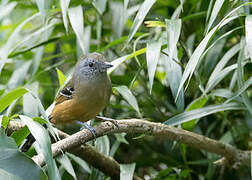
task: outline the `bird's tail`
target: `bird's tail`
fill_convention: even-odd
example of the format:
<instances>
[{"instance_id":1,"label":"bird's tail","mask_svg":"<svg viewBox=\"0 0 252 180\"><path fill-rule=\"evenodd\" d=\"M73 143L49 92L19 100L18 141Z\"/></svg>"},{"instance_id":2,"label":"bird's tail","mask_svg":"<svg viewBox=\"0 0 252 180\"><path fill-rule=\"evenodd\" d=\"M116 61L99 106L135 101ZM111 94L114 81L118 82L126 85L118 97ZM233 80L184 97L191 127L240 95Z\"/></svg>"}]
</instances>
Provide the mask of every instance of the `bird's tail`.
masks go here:
<instances>
[{"instance_id":1,"label":"bird's tail","mask_svg":"<svg viewBox=\"0 0 252 180\"><path fill-rule=\"evenodd\" d=\"M19 148L21 152L27 152L34 142L36 141L33 135L30 133L27 137L26 141L23 142Z\"/></svg>"},{"instance_id":2,"label":"bird's tail","mask_svg":"<svg viewBox=\"0 0 252 180\"><path fill-rule=\"evenodd\" d=\"M27 152L36 140L32 134L30 133L27 137L25 141L21 144L19 148L21 152ZM46 124L42 124L44 125L42 126L46 128Z\"/></svg>"}]
</instances>

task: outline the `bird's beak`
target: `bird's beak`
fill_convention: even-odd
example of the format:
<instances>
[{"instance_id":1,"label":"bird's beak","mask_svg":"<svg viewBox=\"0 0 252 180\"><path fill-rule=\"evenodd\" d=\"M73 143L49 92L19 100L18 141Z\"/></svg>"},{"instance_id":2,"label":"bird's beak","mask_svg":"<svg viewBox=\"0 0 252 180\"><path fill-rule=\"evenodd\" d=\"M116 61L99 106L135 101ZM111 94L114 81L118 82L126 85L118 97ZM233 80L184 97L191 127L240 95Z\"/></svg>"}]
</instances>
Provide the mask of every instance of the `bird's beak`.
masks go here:
<instances>
[{"instance_id":1,"label":"bird's beak","mask_svg":"<svg viewBox=\"0 0 252 180\"><path fill-rule=\"evenodd\" d=\"M102 66L105 70L106 69L113 67L113 65L109 63L105 62L104 62Z\"/></svg>"}]
</instances>

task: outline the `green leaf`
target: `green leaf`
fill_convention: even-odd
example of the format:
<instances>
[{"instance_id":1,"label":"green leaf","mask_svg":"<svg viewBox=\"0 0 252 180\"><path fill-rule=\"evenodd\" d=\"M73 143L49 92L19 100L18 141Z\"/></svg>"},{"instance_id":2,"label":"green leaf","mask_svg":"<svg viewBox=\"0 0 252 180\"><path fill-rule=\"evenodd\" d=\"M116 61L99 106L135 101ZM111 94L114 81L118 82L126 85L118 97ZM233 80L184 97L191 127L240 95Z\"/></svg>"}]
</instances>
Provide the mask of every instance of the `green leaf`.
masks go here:
<instances>
[{"instance_id":1,"label":"green leaf","mask_svg":"<svg viewBox=\"0 0 252 180\"><path fill-rule=\"evenodd\" d=\"M9 116L3 115L5 116L0 115L0 119L1 117L0 122L0 128L3 127L3 129L7 129L8 126L11 118L7 117Z\"/></svg>"},{"instance_id":2,"label":"green leaf","mask_svg":"<svg viewBox=\"0 0 252 180\"><path fill-rule=\"evenodd\" d=\"M140 118L141 116L138 105L137 101L135 97L132 93L128 88L127 86L118 86L113 88L116 89L123 97L137 112L139 114Z\"/></svg>"},{"instance_id":3,"label":"green leaf","mask_svg":"<svg viewBox=\"0 0 252 180\"><path fill-rule=\"evenodd\" d=\"M234 99L241 95L242 93L246 91L246 89L250 87L252 83L252 78L251 76L248 80L243 83L242 88L241 86L237 92L236 92L234 96L230 97L225 103L229 102Z\"/></svg>"},{"instance_id":4,"label":"green leaf","mask_svg":"<svg viewBox=\"0 0 252 180\"><path fill-rule=\"evenodd\" d=\"M68 31L68 23L67 14L68 8L70 1L71 0L60 0L60 4L63 20L64 26L66 30L67 33Z\"/></svg>"},{"instance_id":5,"label":"green leaf","mask_svg":"<svg viewBox=\"0 0 252 180\"><path fill-rule=\"evenodd\" d=\"M197 47L190 58L188 63L187 64L185 70L183 74L182 79L179 86L177 95L176 96L176 100L178 96L185 83L186 80L190 81L191 78L197 65L198 65L201 57L206 47L215 33L222 27L231 21L239 17L240 16L230 16L240 8L244 6L249 4L250 3L246 3L236 8L226 15L219 24L214 27L204 38Z\"/></svg>"},{"instance_id":6,"label":"green leaf","mask_svg":"<svg viewBox=\"0 0 252 180\"><path fill-rule=\"evenodd\" d=\"M133 179L133 177L135 169L136 164L134 163L130 164L120 164L120 180L126 180Z\"/></svg>"},{"instance_id":7,"label":"green leaf","mask_svg":"<svg viewBox=\"0 0 252 180\"><path fill-rule=\"evenodd\" d=\"M47 124L46 124L51 135L52 135L55 140L60 139L59 137L56 129L52 127L51 123L49 121L49 117L48 119L49 113L48 115L44 108L38 96L28 89L27 89L34 98L35 98L39 111L43 118L44 119L47 121Z\"/></svg>"},{"instance_id":8,"label":"green leaf","mask_svg":"<svg viewBox=\"0 0 252 180\"><path fill-rule=\"evenodd\" d=\"M189 57L191 57L192 54L195 41L195 35L196 37L195 33L194 33L190 35L187 40L186 43L187 52Z\"/></svg>"},{"instance_id":9,"label":"green leaf","mask_svg":"<svg viewBox=\"0 0 252 180\"><path fill-rule=\"evenodd\" d=\"M247 50L248 50L251 61L252 61L252 15L247 15L249 16L246 16L245 23L245 27L246 35L245 33L246 42Z\"/></svg>"},{"instance_id":10,"label":"green leaf","mask_svg":"<svg viewBox=\"0 0 252 180\"><path fill-rule=\"evenodd\" d=\"M196 99L191 103L187 106L186 111L190 111L201 108L205 105L208 99L205 95L204 97L201 97ZM183 129L192 130L196 123L197 123L197 119L195 119L193 120L182 124Z\"/></svg>"},{"instance_id":11,"label":"green leaf","mask_svg":"<svg viewBox=\"0 0 252 180\"><path fill-rule=\"evenodd\" d=\"M21 144L24 140L30 133L30 132L27 126L24 127L19 130L15 131L11 134L11 136L15 141L18 146L21 145Z\"/></svg>"},{"instance_id":12,"label":"green leaf","mask_svg":"<svg viewBox=\"0 0 252 180\"><path fill-rule=\"evenodd\" d=\"M112 158L115 154L121 143L129 144L125 137L126 135L126 133L117 133L119 134L114 134L116 138L116 140L113 144L110 150L110 155Z\"/></svg>"},{"instance_id":13,"label":"green leaf","mask_svg":"<svg viewBox=\"0 0 252 180\"><path fill-rule=\"evenodd\" d=\"M229 89L215 89L217 90L213 90L210 95L212 96L216 96L225 98L229 98L233 96L233 94L231 90Z\"/></svg>"},{"instance_id":14,"label":"green leaf","mask_svg":"<svg viewBox=\"0 0 252 180\"><path fill-rule=\"evenodd\" d=\"M165 23L166 21L167 44L167 51L165 49L164 52L167 52L168 55L164 60L165 60L165 68L166 74L174 99L175 99L178 92L179 85L181 81L182 75L182 70L179 64L178 65L179 62L177 52L177 43L179 39L182 24L181 19L171 20L167 20L166 18ZM184 107L184 93L182 89L179 93L178 98L175 102L179 112L183 111Z\"/></svg>"},{"instance_id":15,"label":"green leaf","mask_svg":"<svg viewBox=\"0 0 252 180\"><path fill-rule=\"evenodd\" d=\"M24 114L30 117L35 117L39 116L38 102L36 98L30 93L26 93L23 97L23 110ZM38 82L34 82L34 83L26 85L27 89L28 89L33 92L36 96L38 96L38 92L39 86Z\"/></svg>"},{"instance_id":16,"label":"green leaf","mask_svg":"<svg viewBox=\"0 0 252 180\"><path fill-rule=\"evenodd\" d=\"M0 6L0 22L4 17L8 16L9 13L14 9L17 4L17 2L11 2L5 5Z\"/></svg>"},{"instance_id":17,"label":"green leaf","mask_svg":"<svg viewBox=\"0 0 252 180\"><path fill-rule=\"evenodd\" d=\"M13 46L15 46L19 39L18 36L20 32L24 25L30 21L34 20L34 19L39 17L40 15L40 13L38 13L28 18L23 22L16 28L8 39L4 46L2 47L0 57L1 58L0 65L0 75L2 71L3 66L4 68L5 63L7 60L8 56L11 52L11 48L12 50Z\"/></svg>"},{"instance_id":18,"label":"green leaf","mask_svg":"<svg viewBox=\"0 0 252 180\"><path fill-rule=\"evenodd\" d=\"M210 0L210 1L206 15L206 22L208 22L211 14L211 12L213 5L214 0Z\"/></svg>"},{"instance_id":19,"label":"green leaf","mask_svg":"<svg viewBox=\"0 0 252 180\"><path fill-rule=\"evenodd\" d=\"M216 40L208 47L204 53L203 52L202 59L204 60L204 64L202 68L199 68L200 72L199 74L203 74L201 75L204 76L208 77L211 72L212 72L216 65L219 59L219 56L222 54L223 48L226 43L226 37L220 40L218 39L222 37L221 36Z\"/></svg>"},{"instance_id":20,"label":"green leaf","mask_svg":"<svg viewBox=\"0 0 252 180\"><path fill-rule=\"evenodd\" d=\"M137 51L132 53L128 55L126 55L122 57L116 59L111 62L111 64L114 66L110 68L109 68L107 72L108 72L108 74L112 73L119 65L128 60L134 57L145 53L146 52L146 48L141 48L143 49L137 50Z\"/></svg>"},{"instance_id":21,"label":"green leaf","mask_svg":"<svg viewBox=\"0 0 252 180\"><path fill-rule=\"evenodd\" d=\"M194 100L194 101L187 106L186 111L190 111L196 109L198 109L204 106L206 103L208 99L208 97L201 97Z\"/></svg>"},{"instance_id":22,"label":"green leaf","mask_svg":"<svg viewBox=\"0 0 252 180\"><path fill-rule=\"evenodd\" d=\"M39 9L39 10L42 14L46 12L46 10L48 10L50 8L51 0L36 0L37 5Z\"/></svg>"},{"instance_id":23,"label":"green leaf","mask_svg":"<svg viewBox=\"0 0 252 180\"><path fill-rule=\"evenodd\" d=\"M238 44L234 46L229 50L227 51L221 59L216 66L214 70L211 74L208 81L206 86L205 93L207 93L212 89L214 88L213 84L217 84L216 81L218 78L219 80L219 74L223 69L224 67L240 49L240 45Z\"/></svg>"},{"instance_id":24,"label":"green leaf","mask_svg":"<svg viewBox=\"0 0 252 180\"><path fill-rule=\"evenodd\" d=\"M90 169L88 164L82 159L78 157L73 154L66 152L65 154L73 160L79 165L87 172L90 174L91 173L91 169Z\"/></svg>"},{"instance_id":25,"label":"green leaf","mask_svg":"<svg viewBox=\"0 0 252 180\"><path fill-rule=\"evenodd\" d=\"M236 69L237 69L237 64L232 64L234 65L231 65L227 67L221 71L219 72L218 76L214 76L216 77L208 84L206 85L208 85L206 89L206 93L207 92L212 89L224 78L232 71ZM243 65L244 66L247 62L244 62Z\"/></svg>"},{"instance_id":26,"label":"green leaf","mask_svg":"<svg viewBox=\"0 0 252 180\"><path fill-rule=\"evenodd\" d=\"M31 72L33 78L38 69L42 58L43 56L44 50L44 46L40 46L42 47L38 47L35 51L35 56L32 62L31 68L32 74Z\"/></svg>"},{"instance_id":27,"label":"green leaf","mask_svg":"<svg viewBox=\"0 0 252 180\"><path fill-rule=\"evenodd\" d=\"M89 53L91 38L91 26L90 25L86 27L85 26L84 33L84 40L86 53Z\"/></svg>"},{"instance_id":28,"label":"green leaf","mask_svg":"<svg viewBox=\"0 0 252 180\"><path fill-rule=\"evenodd\" d=\"M117 140L118 141L122 143L129 144L127 140L125 139L126 133L119 133L115 134L115 136Z\"/></svg>"},{"instance_id":29,"label":"green leaf","mask_svg":"<svg viewBox=\"0 0 252 180\"><path fill-rule=\"evenodd\" d=\"M107 0L93 0L92 3L92 5L96 8L100 15L102 15L104 12L106 8Z\"/></svg>"},{"instance_id":30,"label":"green leaf","mask_svg":"<svg viewBox=\"0 0 252 180\"><path fill-rule=\"evenodd\" d=\"M58 155L57 160L62 166L75 180L77 179L76 176L76 175L70 160L69 160L68 156L67 156L64 154L59 156Z\"/></svg>"},{"instance_id":31,"label":"green leaf","mask_svg":"<svg viewBox=\"0 0 252 180\"><path fill-rule=\"evenodd\" d=\"M11 180L24 180L22 178L14 175L10 173L9 173L6 171L2 169L0 169L0 179Z\"/></svg>"},{"instance_id":32,"label":"green leaf","mask_svg":"<svg viewBox=\"0 0 252 180\"><path fill-rule=\"evenodd\" d=\"M120 64L127 60L128 55L124 55L126 56L123 56L112 61L111 64L112 65L114 66L110 68L109 68L107 72L108 72L108 74L112 73Z\"/></svg>"},{"instance_id":33,"label":"green leaf","mask_svg":"<svg viewBox=\"0 0 252 180\"><path fill-rule=\"evenodd\" d=\"M161 21L146 21L143 23L147 26L145 27L166 27L165 23Z\"/></svg>"},{"instance_id":34,"label":"green leaf","mask_svg":"<svg viewBox=\"0 0 252 180\"><path fill-rule=\"evenodd\" d=\"M152 91L153 82L156 69L160 54L161 47L162 43L161 41L149 41L148 43L147 41L146 56L147 64L149 80L150 90L150 95Z\"/></svg>"},{"instance_id":35,"label":"green leaf","mask_svg":"<svg viewBox=\"0 0 252 180\"><path fill-rule=\"evenodd\" d=\"M42 25L38 26L39 28L35 31L27 35L14 44L10 51L13 54L8 54L14 57L15 53L20 53L25 52L35 47L41 46L41 45L45 44L53 30L56 24L59 23L59 20L53 20L55 21L51 21L47 24L43 26ZM37 21L41 21L41 17L40 20L38 17ZM15 52L16 50L17 52Z\"/></svg>"},{"instance_id":36,"label":"green leaf","mask_svg":"<svg viewBox=\"0 0 252 180\"><path fill-rule=\"evenodd\" d=\"M95 142L95 146L97 150L101 153L105 155L109 155L110 148L110 144L108 136L103 136L98 138L97 138Z\"/></svg>"},{"instance_id":37,"label":"green leaf","mask_svg":"<svg viewBox=\"0 0 252 180\"><path fill-rule=\"evenodd\" d=\"M213 8L212 11L209 21L206 32L208 32L212 26L222 6L224 2L224 0L216 0Z\"/></svg>"},{"instance_id":38,"label":"green leaf","mask_svg":"<svg viewBox=\"0 0 252 180\"><path fill-rule=\"evenodd\" d=\"M111 147L109 156L114 157L115 154L119 147L121 143L122 142L116 141L114 141L113 145Z\"/></svg>"},{"instance_id":39,"label":"green leaf","mask_svg":"<svg viewBox=\"0 0 252 180\"><path fill-rule=\"evenodd\" d=\"M39 146L39 152L43 152L41 153L44 155L47 168L49 176L50 179L54 179L56 180L60 179L60 176L54 160L52 154L50 138L47 132L43 127L43 126L38 123L34 121L30 118L26 116L20 115L19 114L20 119L26 124Z\"/></svg>"},{"instance_id":40,"label":"green leaf","mask_svg":"<svg viewBox=\"0 0 252 180\"><path fill-rule=\"evenodd\" d=\"M56 68L59 82L59 84L61 87L64 83L66 79L66 77L63 73L62 71L61 71L57 68Z\"/></svg>"},{"instance_id":41,"label":"green leaf","mask_svg":"<svg viewBox=\"0 0 252 180\"><path fill-rule=\"evenodd\" d=\"M245 59L245 42L244 38L242 38L240 43L241 47L241 48L238 58L238 63L237 76L237 80L238 88L241 89L244 85L244 75L243 62ZM252 104L248 96L248 95L244 90L241 94L243 101L243 102L247 108L247 109L250 113L252 116Z\"/></svg>"},{"instance_id":42,"label":"green leaf","mask_svg":"<svg viewBox=\"0 0 252 180\"><path fill-rule=\"evenodd\" d=\"M180 0L180 5L178 6L177 7L173 13L171 17L171 20L174 20L179 18L181 13L183 10L183 8L184 0Z\"/></svg>"},{"instance_id":43,"label":"green leaf","mask_svg":"<svg viewBox=\"0 0 252 180\"><path fill-rule=\"evenodd\" d=\"M97 52L101 52L99 53L106 51L106 50L119 44L122 43L127 40L128 36L124 36L120 38L119 38L115 40L114 40L108 44L104 47L100 48L102 49L97 50ZM137 33L133 36L136 37L141 36L143 33Z\"/></svg>"},{"instance_id":44,"label":"green leaf","mask_svg":"<svg viewBox=\"0 0 252 180\"><path fill-rule=\"evenodd\" d=\"M18 61L17 64L16 68L11 77L9 81L8 80L8 85L9 89L13 89L23 84L23 82L27 74L29 68L31 64L31 61L24 62L20 61Z\"/></svg>"},{"instance_id":45,"label":"green leaf","mask_svg":"<svg viewBox=\"0 0 252 180\"><path fill-rule=\"evenodd\" d=\"M83 54L85 54L87 53L84 40L84 24L83 13L82 6L78 5L80 6L78 6L71 8L68 9L68 14L70 21L70 22L75 33L77 37L78 42L81 48Z\"/></svg>"},{"instance_id":46,"label":"green leaf","mask_svg":"<svg viewBox=\"0 0 252 180\"><path fill-rule=\"evenodd\" d=\"M17 147L13 139L6 136L2 130L0 128L0 179L1 179L6 176L6 174L10 175L9 178L10 180L13 177L16 177L12 180L16 179L17 176L19 178L17 179L41 180L45 180L48 178L47 177L41 168L28 157L23 153L20 152Z\"/></svg>"},{"instance_id":47,"label":"green leaf","mask_svg":"<svg viewBox=\"0 0 252 180\"><path fill-rule=\"evenodd\" d=\"M7 107L15 100L22 96L23 95L28 92L25 88L17 88L9 92L0 98L0 112L1 112Z\"/></svg>"},{"instance_id":48,"label":"green leaf","mask_svg":"<svg viewBox=\"0 0 252 180\"><path fill-rule=\"evenodd\" d=\"M110 4L110 9L113 14L112 19L113 34L113 37L117 38L121 37L122 34L124 29L126 20L128 16L127 11L128 10L124 9L123 3L119 2L113 2L113 0Z\"/></svg>"},{"instance_id":49,"label":"green leaf","mask_svg":"<svg viewBox=\"0 0 252 180\"><path fill-rule=\"evenodd\" d=\"M230 110L243 110L246 108L242 105L237 103L228 103L219 105L214 105L206 106L206 107L190 111L179 114L171 118L164 122L164 124L170 125L173 126L178 125L183 123L188 122L194 119L198 119L206 116L218 112Z\"/></svg>"},{"instance_id":50,"label":"green leaf","mask_svg":"<svg viewBox=\"0 0 252 180\"><path fill-rule=\"evenodd\" d=\"M252 167L252 149L250 152L250 166ZM250 175L252 179L252 168L249 168L251 169L250 172L251 175Z\"/></svg>"},{"instance_id":51,"label":"green leaf","mask_svg":"<svg viewBox=\"0 0 252 180\"><path fill-rule=\"evenodd\" d=\"M129 33L129 37L127 41L127 43L129 43L133 37L136 32L143 21L145 17L154 3L157 1L155 0L145 0L139 9L139 10L135 18L132 26Z\"/></svg>"}]
</instances>

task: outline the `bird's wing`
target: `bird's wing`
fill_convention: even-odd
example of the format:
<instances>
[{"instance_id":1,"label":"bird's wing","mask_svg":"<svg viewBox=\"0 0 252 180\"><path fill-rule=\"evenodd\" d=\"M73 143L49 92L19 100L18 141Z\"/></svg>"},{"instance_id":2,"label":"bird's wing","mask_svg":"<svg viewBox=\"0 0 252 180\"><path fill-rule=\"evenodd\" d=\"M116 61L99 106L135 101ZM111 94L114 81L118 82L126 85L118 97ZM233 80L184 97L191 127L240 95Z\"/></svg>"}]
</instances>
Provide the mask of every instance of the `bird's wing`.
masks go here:
<instances>
[{"instance_id":1,"label":"bird's wing","mask_svg":"<svg viewBox=\"0 0 252 180\"><path fill-rule=\"evenodd\" d=\"M72 81L70 80L66 85L60 92L56 98L55 101L55 105L59 104L67 100L72 99L72 96L74 92L74 87Z\"/></svg>"}]
</instances>

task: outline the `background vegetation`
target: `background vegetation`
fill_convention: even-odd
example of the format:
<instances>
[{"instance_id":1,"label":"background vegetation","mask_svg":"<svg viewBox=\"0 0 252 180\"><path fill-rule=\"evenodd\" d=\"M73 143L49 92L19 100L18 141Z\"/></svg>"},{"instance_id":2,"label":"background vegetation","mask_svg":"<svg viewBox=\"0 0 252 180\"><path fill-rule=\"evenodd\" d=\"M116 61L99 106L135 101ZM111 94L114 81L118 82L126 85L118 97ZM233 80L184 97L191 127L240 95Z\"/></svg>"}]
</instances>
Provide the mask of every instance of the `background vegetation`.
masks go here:
<instances>
[{"instance_id":1,"label":"background vegetation","mask_svg":"<svg viewBox=\"0 0 252 180\"><path fill-rule=\"evenodd\" d=\"M251 4L246 0L155 0L126 0L122 1L116 0L72 1L68 0L54 1L47 0L25 1L1 0L0 7L0 109L1 114L0 155L0 177L21 178L28 179L27 174L36 179L56 179L60 176L64 179L105 179L103 173L88 165L82 160L71 154L60 158L55 162L49 152L49 137L40 125L31 120L31 118L43 124L47 118L44 112L52 103L59 89L64 83L65 77L69 77L77 60L84 54L97 51L103 54L115 66L109 71L113 86L113 94L109 105L101 115L116 119L143 118L149 121L170 124L232 145L243 150L251 150L252 108L251 100L252 94L252 65L252 25ZM214 167L213 162L219 159L218 155L190 147L179 142L168 141L161 138L140 135L127 135L123 133L99 138L94 144L100 152L113 157L121 164L127 175L122 175L126 180L135 171L136 175L143 178L170 179L229 179L250 178L250 170L247 166L237 169ZM17 148L29 133L29 129L41 137L41 143L35 149L46 153L46 173L24 156L18 152ZM5 134L9 121L20 120L28 126L11 134L11 140ZM64 130L72 134L80 129L68 128ZM36 153L33 147L27 154L31 157Z\"/></svg>"}]
</instances>

